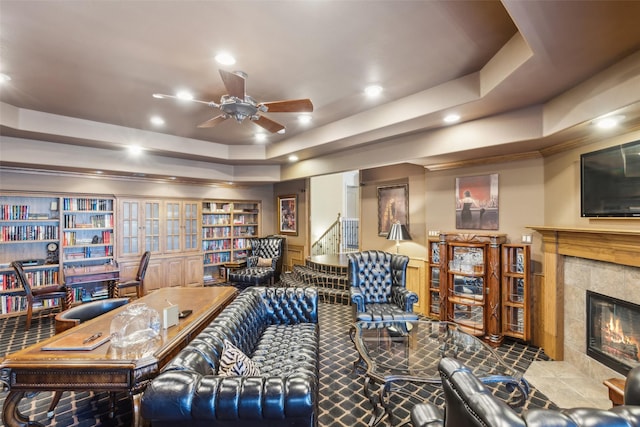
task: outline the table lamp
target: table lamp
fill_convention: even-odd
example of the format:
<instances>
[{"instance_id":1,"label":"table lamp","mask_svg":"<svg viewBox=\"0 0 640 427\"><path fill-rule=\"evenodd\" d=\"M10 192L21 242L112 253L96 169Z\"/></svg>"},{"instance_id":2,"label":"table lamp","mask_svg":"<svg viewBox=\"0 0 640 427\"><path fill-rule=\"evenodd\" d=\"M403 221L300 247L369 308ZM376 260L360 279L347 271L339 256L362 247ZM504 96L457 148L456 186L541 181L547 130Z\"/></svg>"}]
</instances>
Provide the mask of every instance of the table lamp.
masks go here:
<instances>
[{"instance_id":1,"label":"table lamp","mask_svg":"<svg viewBox=\"0 0 640 427\"><path fill-rule=\"evenodd\" d=\"M411 240L412 239L405 225L398 222L392 224L389 232L387 236L387 240L396 240L396 253L399 253L399 249L400 241Z\"/></svg>"}]
</instances>

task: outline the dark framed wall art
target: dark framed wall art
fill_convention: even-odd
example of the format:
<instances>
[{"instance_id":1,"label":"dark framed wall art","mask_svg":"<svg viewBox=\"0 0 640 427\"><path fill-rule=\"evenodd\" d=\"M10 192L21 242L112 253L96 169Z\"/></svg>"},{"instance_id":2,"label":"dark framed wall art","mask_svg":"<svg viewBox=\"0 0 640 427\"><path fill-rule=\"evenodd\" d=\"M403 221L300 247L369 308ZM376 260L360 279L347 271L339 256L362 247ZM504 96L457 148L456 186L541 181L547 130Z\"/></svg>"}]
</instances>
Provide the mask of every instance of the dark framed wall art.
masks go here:
<instances>
[{"instance_id":1,"label":"dark framed wall art","mask_svg":"<svg viewBox=\"0 0 640 427\"><path fill-rule=\"evenodd\" d=\"M297 220L297 195L286 195L284 196L278 196L277 205L279 210L278 215L278 228L279 234L290 235L298 235Z\"/></svg>"},{"instance_id":2,"label":"dark framed wall art","mask_svg":"<svg viewBox=\"0 0 640 427\"><path fill-rule=\"evenodd\" d=\"M461 177L456 178L455 187L456 209L456 229L498 230L499 222L498 195L498 174L491 174L487 175Z\"/></svg>"},{"instance_id":3,"label":"dark framed wall art","mask_svg":"<svg viewBox=\"0 0 640 427\"><path fill-rule=\"evenodd\" d=\"M385 186L377 188L378 208L378 236L387 236L392 224L398 221L409 229L409 218L408 214L409 210L408 189L408 184Z\"/></svg>"}]
</instances>

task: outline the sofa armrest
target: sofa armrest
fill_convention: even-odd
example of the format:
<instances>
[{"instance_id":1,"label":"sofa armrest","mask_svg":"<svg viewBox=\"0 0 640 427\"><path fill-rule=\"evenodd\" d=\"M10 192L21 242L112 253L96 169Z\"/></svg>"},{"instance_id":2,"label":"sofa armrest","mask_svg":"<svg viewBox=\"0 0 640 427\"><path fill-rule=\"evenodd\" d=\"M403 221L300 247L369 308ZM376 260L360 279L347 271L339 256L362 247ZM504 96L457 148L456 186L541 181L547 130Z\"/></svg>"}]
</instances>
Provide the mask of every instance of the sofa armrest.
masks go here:
<instances>
[{"instance_id":1,"label":"sofa armrest","mask_svg":"<svg viewBox=\"0 0 640 427\"><path fill-rule=\"evenodd\" d=\"M360 289L355 287L351 287L350 290L351 301L355 304L355 310L357 313L361 313L365 312L365 302L364 295Z\"/></svg>"},{"instance_id":2,"label":"sofa armrest","mask_svg":"<svg viewBox=\"0 0 640 427\"><path fill-rule=\"evenodd\" d=\"M393 302L404 309L405 312L413 312L413 305L418 302L418 295L414 292L409 290L404 287L396 286L391 286L391 297Z\"/></svg>"},{"instance_id":3,"label":"sofa armrest","mask_svg":"<svg viewBox=\"0 0 640 427\"><path fill-rule=\"evenodd\" d=\"M215 375L204 376L192 371L170 371L162 373L149 384L142 397L141 409L143 418L150 421L186 425L193 420L211 420L238 421L237 426L250 425L260 425L260 420L313 419L317 413L318 392L316 379L309 375L297 375L289 377L223 377Z\"/></svg>"},{"instance_id":4,"label":"sofa armrest","mask_svg":"<svg viewBox=\"0 0 640 427\"><path fill-rule=\"evenodd\" d=\"M440 408L430 403L423 403L415 406L411 411L411 419L413 427L444 427L444 413Z\"/></svg>"}]
</instances>

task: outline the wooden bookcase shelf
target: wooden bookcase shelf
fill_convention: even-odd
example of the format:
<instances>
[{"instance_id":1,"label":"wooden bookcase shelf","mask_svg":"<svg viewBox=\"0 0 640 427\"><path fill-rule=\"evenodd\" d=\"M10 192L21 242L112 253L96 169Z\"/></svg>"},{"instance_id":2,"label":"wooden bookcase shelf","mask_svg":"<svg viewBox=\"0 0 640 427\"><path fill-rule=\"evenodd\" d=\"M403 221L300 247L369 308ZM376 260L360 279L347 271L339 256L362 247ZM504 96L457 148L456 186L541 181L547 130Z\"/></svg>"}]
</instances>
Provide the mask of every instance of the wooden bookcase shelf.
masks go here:
<instances>
[{"instance_id":1,"label":"wooden bookcase shelf","mask_svg":"<svg viewBox=\"0 0 640 427\"><path fill-rule=\"evenodd\" d=\"M205 283L214 281L225 273L221 267L227 264L236 264L245 260L250 248L249 238L258 237L261 227L261 203L257 201L211 200L203 200L202 205L202 243Z\"/></svg>"}]
</instances>

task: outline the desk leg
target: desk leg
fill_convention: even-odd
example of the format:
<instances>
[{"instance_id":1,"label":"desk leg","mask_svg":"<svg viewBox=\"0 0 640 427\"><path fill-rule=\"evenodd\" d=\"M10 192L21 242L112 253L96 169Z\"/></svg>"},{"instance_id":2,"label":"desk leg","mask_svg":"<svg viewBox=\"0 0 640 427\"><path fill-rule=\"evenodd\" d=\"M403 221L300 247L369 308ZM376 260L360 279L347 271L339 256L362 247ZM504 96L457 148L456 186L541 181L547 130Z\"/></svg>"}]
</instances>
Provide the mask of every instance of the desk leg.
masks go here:
<instances>
[{"instance_id":1,"label":"desk leg","mask_svg":"<svg viewBox=\"0 0 640 427\"><path fill-rule=\"evenodd\" d=\"M130 394L132 402L132 427L145 427L150 424L144 420L141 415L140 406L141 408L141 403L142 393Z\"/></svg>"},{"instance_id":2,"label":"desk leg","mask_svg":"<svg viewBox=\"0 0 640 427\"><path fill-rule=\"evenodd\" d=\"M42 424L29 420L29 418L21 414L18 408L20 400L24 397L25 393L24 391L10 391L5 400L2 413L2 418L3 422L6 427L43 427Z\"/></svg>"}]
</instances>

